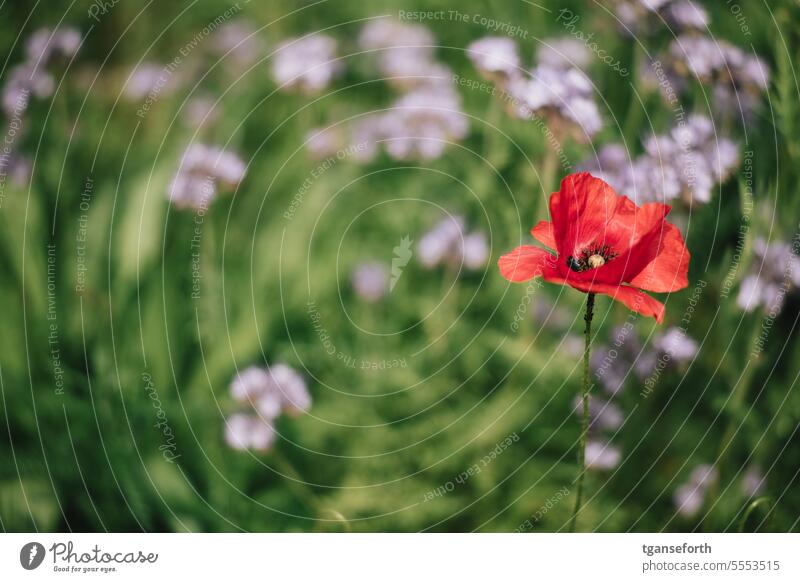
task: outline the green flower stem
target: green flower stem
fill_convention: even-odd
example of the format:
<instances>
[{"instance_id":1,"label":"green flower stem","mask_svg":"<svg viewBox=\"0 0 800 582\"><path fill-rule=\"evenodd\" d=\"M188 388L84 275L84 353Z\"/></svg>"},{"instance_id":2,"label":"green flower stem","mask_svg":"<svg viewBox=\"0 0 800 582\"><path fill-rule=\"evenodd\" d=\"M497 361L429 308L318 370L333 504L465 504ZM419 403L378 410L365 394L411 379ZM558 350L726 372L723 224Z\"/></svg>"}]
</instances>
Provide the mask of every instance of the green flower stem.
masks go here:
<instances>
[{"instance_id":1,"label":"green flower stem","mask_svg":"<svg viewBox=\"0 0 800 582\"><path fill-rule=\"evenodd\" d=\"M590 376L589 365L591 345L591 326L595 297L595 293L588 293L587 298L585 317L585 337L584 362L582 389L582 409L581 430L579 448L579 456L576 499L572 515L569 524L569 533L575 532L577 517L581 507L585 474L585 454L589 423L589 399L590 385L589 380Z\"/></svg>"}]
</instances>

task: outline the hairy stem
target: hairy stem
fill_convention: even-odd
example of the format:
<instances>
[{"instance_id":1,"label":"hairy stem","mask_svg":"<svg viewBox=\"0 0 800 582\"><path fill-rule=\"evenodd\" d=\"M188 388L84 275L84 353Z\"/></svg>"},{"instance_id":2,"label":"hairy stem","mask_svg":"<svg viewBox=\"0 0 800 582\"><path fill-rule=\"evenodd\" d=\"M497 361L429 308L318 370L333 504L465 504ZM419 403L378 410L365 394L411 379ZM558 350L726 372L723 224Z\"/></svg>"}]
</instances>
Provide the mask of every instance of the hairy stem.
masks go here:
<instances>
[{"instance_id":1,"label":"hairy stem","mask_svg":"<svg viewBox=\"0 0 800 582\"><path fill-rule=\"evenodd\" d=\"M569 532L575 532L577 517L581 507L585 474L585 454L589 423L589 399L590 385L589 380L590 376L589 365L591 345L591 326L595 296L595 293L588 293L587 298L585 317L585 340L583 377L581 397L582 403L581 434L580 433L577 487L574 509L569 524Z\"/></svg>"}]
</instances>

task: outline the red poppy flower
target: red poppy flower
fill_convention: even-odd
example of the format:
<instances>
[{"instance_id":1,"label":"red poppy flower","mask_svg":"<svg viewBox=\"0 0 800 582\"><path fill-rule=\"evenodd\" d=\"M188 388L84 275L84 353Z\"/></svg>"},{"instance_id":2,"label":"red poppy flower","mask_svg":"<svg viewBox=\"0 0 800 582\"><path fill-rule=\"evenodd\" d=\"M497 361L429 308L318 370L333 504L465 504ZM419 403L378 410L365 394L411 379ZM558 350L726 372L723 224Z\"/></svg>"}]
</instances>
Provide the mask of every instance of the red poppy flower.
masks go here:
<instances>
[{"instance_id":1,"label":"red poppy flower","mask_svg":"<svg viewBox=\"0 0 800 582\"><path fill-rule=\"evenodd\" d=\"M664 219L672 207L659 203L649 203L639 207L627 197L619 195L603 181L585 172L567 176L561 183L560 191L552 194L550 200L551 222L542 221L530 231L535 239L555 251L555 255L540 247L524 245L501 257L498 263L502 276L513 282L522 282L540 276L546 281L570 286L582 292L606 294L626 305L629 309L663 322L664 305L644 292L669 293L688 286L687 272L690 256L679 230Z\"/></svg>"}]
</instances>

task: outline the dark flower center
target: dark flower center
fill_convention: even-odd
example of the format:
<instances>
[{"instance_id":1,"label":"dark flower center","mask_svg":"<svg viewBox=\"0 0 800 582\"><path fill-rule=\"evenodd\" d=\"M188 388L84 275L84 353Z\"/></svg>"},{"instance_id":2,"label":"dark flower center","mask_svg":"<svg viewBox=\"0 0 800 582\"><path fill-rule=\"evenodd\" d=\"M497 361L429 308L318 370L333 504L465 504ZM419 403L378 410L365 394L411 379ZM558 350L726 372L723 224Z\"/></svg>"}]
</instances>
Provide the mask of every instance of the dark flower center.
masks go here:
<instances>
[{"instance_id":1,"label":"dark flower center","mask_svg":"<svg viewBox=\"0 0 800 582\"><path fill-rule=\"evenodd\" d=\"M599 268L618 255L606 244L601 244L593 243L583 249L576 255L570 255L566 262L568 267L575 272L581 272L592 269Z\"/></svg>"}]
</instances>

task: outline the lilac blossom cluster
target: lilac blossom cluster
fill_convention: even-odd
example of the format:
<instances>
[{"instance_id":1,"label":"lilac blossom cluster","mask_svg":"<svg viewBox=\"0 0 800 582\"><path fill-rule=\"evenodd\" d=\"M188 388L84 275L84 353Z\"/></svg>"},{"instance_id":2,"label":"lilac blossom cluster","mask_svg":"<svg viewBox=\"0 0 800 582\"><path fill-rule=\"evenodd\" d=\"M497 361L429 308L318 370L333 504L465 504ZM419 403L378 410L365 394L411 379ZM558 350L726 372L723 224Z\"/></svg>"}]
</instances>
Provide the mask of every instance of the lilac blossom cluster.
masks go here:
<instances>
[{"instance_id":1,"label":"lilac blossom cluster","mask_svg":"<svg viewBox=\"0 0 800 582\"><path fill-rule=\"evenodd\" d=\"M681 515L688 518L695 516L703 506L708 488L715 483L718 477L718 472L712 465L702 464L694 468L690 474L687 482L681 485L676 489L673 500L676 507L676 511Z\"/></svg>"},{"instance_id":2,"label":"lilac blossom cluster","mask_svg":"<svg viewBox=\"0 0 800 582\"><path fill-rule=\"evenodd\" d=\"M439 265L443 264L458 268L462 266L469 270L478 270L486 264L489 254L488 242L484 233L479 231L466 232L464 217L456 216L451 216L442 220L423 236L418 244L418 255L422 264L426 268L433 268Z\"/></svg>"},{"instance_id":3,"label":"lilac blossom cluster","mask_svg":"<svg viewBox=\"0 0 800 582\"><path fill-rule=\"evenodd\" d=\"M181 160L179 168L169 187L168 196L171 202L178 208L192 208L196 210L206 210L215 197L220 187L231 188L237 187L245 175L246 165L236 154L208 145L193 143L186 150Z\"/></svg>"},{"instance_id":4,"label":"lilac blossom cluster","mask_svg":"<svg viewBox=\"0 0 800 582\"><path fill-rule=\"evenodd\" d=\"M626 195L638 203L655 202L668 203L680 198L690 205L709 202L715 187L728 179L739 164L739 147L734 141L726 137L716 135L716 129L711 119L695 113L665 134L651 136L644 141L644 153L633 160L624 146L620 144L610 144L602 147L592 159L584 161L581 168L606 181L618 192Z\"/></svg>"},{"instance_id":5,"label":"lilac blossom cluster","mask_svg":"<svg viewBox=\"0 0 800 582\"><path fill-rule=\"evenodd\" d=\"M678 369L693 359L698 351L699 347L696 341L679 328L671 327L653 337L649 345L643 346L639 341L630 325L624 325L613 329L611 337L613 341L606 345L598 346L591 355L590 366L595 376L606 391L613 395L617 394L631 377L641 382L647 381L656 370L660 373L668 369Z\"/></svg>"},{"instance_id":6,"label":"lilac blossom cluster","mask_svg":"<svg viewBox=\"0 0 800 582\"><path fill-rule=\"evenodd\" d=\"M450 70L435 60L435 39L432 33L423 26L399 22L388 18L383 18L369 22L363 27L358 37L359 47L376 60L379 72L387 83L401 91L409 91L423 86L440 85L448 85L452 76Z\"/></svg>"},{"instance_id":7,"label":"lilac blossom cluster","mask_svg":"<svg viewBox=\"0 0 800 582\"><path fill-rule=\"evenodd\" d=\"M588 401L590 422L589 427L589 434L586 446L585 465L587 469L606 471L614 469L620 462L622 454L619 448L609 442L603 435L603 431L616 431L623 423L623 414L619 407L609 400L604 399L598 396L590 396ZM582 400L580 396L576 396L574 403L574 412L580 416L582 412Z\"/></svg>"},{"instance_id":8,"label":"lilac blossom cluster","mask_svg":"<svg viewBox=\"0 0 800 582\"><path fill-rule=\"evenodd\" d=\"M768 242L760 237L755 239L753 246L753 256L749 271L742 281L737 299L738 307L747 312L751 312L760 307L768 314L776 314L780 312L788 294L797 292L800 287L800 259L792 245L782 242Z\"/></svg>"},{"instance_id":9,"label":"lilac blossom cluster","mask_svg":"<svg viewBox=\"0 0 800 582\"><path fill-rule=\"evenodd\" d=\"M318 159L331 155L344 147L354 152L353 159L362 163L373 161L382 146L390 158L401 161L418 160L434 160L441 156L449 144L462 140L468 135L469 125L461 107L461 100L453 85L453 75L449 68L435 61L433 35L424 27L383 18L366 24L359 35L359 46L376 60L383 79L400 94L386 110L360 116L356 121L313 130L305 143L312 157Z\"/></svg>"},{"instance_id":10,"label":"lilac blossom cluster","mask_svg":"<svg viewBox=\"0 0 800 582\"><path fill-rule=\"evenodd\" d=\"M582 141L587 141L602 128L602 119L593 95L593 85L581 68L589 61L586 47L577 40L568 38L543 40L536 66L527 72L524 68L515 43L507 37L485 37L474 42L467 47L467 54L481 75L496 84L512 116L523 119L530 119L535 116L543 117L557 134L570 134Z\"/></svg>"},{"instance_id":11,"label":"lilac blossom cluster","mask_svg":"<svg viewBox=\"0 0 800 582\"><path fill-rule=\"evenodd\" d=\"M314 33L298 38L290 38L279 45L272 61L272 77L282 90L296 90L309 95L317 94L326 88L332 81L342 73L343 67L336 55L337 41L331 36L321 33Z\"/></svg>"},{"instance_id":12,"label":"lilac blossom cluster","mask_svg":"<svg viewBox=\"0 0 800 582\"><path fill-rule=\"evenodd\" d=\"M390 279L388 267L384 263L376 261L370 261L359 264L353 271L351 277L351 282L356 295L364 301L369 303L373 303L385 296L389 288Z\"/></svg>"},{"instance_id":13,"label":"lilac blossom cluster","mask_svg":"<svg viewBox=\"0 0 800 582\"><path fill-rule=\"evenodd\" d=\"M692 79L711 89L708 101L714 104L714 111L723 116L734 117L750 117L760 104L762 95L769 87L770 69L761 58L723 40L697 34L685 34L672 41L666 53L659 56L642 70L643 81L647 86L660 88L665 98L670 99L670 93L683 93L690 89ZM663 79L658 79L656 73L663 70Z\"/></svg>"},{"instance_id":14,"label":"lilac blossom cluster","mask_svg":"<svg viewBox=\"0 0 800 582\"><path fill-rule=\"evenodd\" d=\"M617 0L614 6L615 14L628 34L636 35L648 33L665 27L672 31L678 31L694 29L699 30L706 29L710 23L710 18L708 13L702 5L692 0Z\"/></svg>"},{"instance_id":15,"label":"lilac blossom cluster","mask_svg":"<svg viewBox=\"0 0 800 582\"><path fill-rule=\"evenodd\" d=\"M213 49L217 56L225 59L224 64L226 69L232 65L234 71L238 73L242 72L261 58L266 48L255 27L249 22L241 18L224 24L216 31L213 41Z\"/></svg>"},{"instance_id":16,"label":"lilac blossom cluster","mask_svg":"<svg viewBox=\"0 0 800 582\"><path fill-rule=\"evenodd\" d=\"M77 52L81 43L81 35L76 29L66 27L54 29L43 28L36 31L28 38L25 49L25 61L11 69L2 91L2 107L8 116L19 115L26 110L31 95L41 99L51 97L55 88L55 80L47 68L60 58L70 60Z\"/></svg>"},{"instance_id":17,"label":"lilac blossom cluster","mask_svg":"<svg viewBox=\"0 0 800 582\"><path fill-rule=\"evenodd\" d=\"M425 160L432 160L440 157L448 145L465 138L468 133L468 122L460 107L460 98L453 88L448 86L426 86L414 90L398 98L381 118L377 128L387 153L392 158L398 160L420 159Z\"/></svg>"},{"instance_id":18,"label":"lilac blossom cluster","mask_svg":"<svg viewBox=\"0 0 800 582\"><path fill-rule=\"evenodd\" d=\"M308 410L313 403L304 380L294 369L287 365L280 363L267 368L252 366L237 374L229 388L231 396L238 402L245 406L246 410L232 414L226 419L225 440L230 447L236 450L251 450L266 451L271 447L276 437L274 423L281 414L297 415Z\"/></svg>"}]
</instances>

